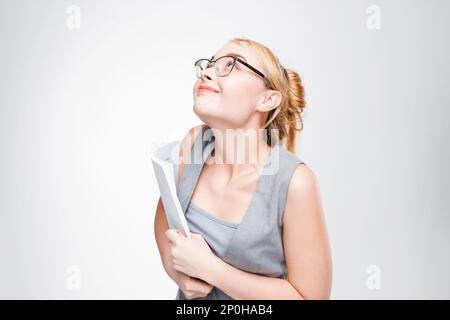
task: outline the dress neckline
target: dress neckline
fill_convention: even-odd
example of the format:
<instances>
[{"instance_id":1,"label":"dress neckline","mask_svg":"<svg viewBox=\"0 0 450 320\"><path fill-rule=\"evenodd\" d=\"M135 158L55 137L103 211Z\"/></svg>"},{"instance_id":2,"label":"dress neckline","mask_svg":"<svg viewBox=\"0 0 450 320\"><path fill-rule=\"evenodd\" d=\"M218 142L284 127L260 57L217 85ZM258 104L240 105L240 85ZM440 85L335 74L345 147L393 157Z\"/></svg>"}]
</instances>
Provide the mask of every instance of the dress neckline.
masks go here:
<instances>
[{"instance_id":1,"label":"dress neckline","mask_svg":"<svg viewBox=\"0 0 450 320\"><path fill-rule=\"evenodd\" d=\"M238 228L248 217L251 212L251 209L254 204L257 195L260 191L263 181L264 176L266 175L265 172L271 163L275 152L278 152L279 144L274 144L276 145L272 147L269 155L265 161L260 174L257 180L255 189L251 197L249 204L242 217L240 222L234 222L223 219L218 217L214 214L210 213L203 209L198 205L194 204L194 206L198 208L205 213L217 219L227 223L235 224ZM193 188L193 193L196 188L198 181L205 164L211 156L212 150L214 150L214 141L212 141L211 144L212 145L206 153L207 154L205 160L201 163L199 171ZM190 204L193 204L192 199L192 192L190 199Z\"/></svg>"},{"instance_id":2,"label":"dress neckline","mask_svg":"<svg viewBox=\"0 0 450 320\"><path fill-rule=\"evenodd\" d=\"M213 220L213 221L226 226L229 227L236 229L239 225L241 223L232 222L218 217L214 214L210 213L191 201L189 205L193 210L209 219Z\"/></svg>"}]
</instances>

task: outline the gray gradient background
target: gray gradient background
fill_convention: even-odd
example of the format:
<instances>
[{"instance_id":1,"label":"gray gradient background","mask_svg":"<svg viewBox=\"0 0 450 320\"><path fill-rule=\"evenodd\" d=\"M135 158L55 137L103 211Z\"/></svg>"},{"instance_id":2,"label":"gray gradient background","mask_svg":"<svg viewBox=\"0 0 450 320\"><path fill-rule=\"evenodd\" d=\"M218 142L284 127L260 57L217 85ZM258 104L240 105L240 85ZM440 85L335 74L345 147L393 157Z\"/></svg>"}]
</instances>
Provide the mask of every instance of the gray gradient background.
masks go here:
<instances>
[{"instance_id":1,"label":"gray gradient background","mask_svg":"<svg viewBox=\"0 0 450 320\"><path fill-rule=\"evenodd\" d=\"M154 239L153 222L158 192L150 161L151 151L159 144L178 138L199 121L192 110L192 89L195 79L193 62L200 57L209 57L228 40L236 36L247 37L266 44L277 54L284 65L300 72L305 84L308 109L305 114L305 129L300 136L297 153L313 169L319 180L333 255L333 299L450 298L450 287L449 119L449 1L356 1L228 1L229 7L207 1L2 1L0 5L0 171L0 298L101 298L174 299L177 287L164 272ZM81 8L81 29L72 31L66 26L67 8L71 3ZM367 29L367 7L373 4L381 8L381 30ZM374 290L367 286L367 268L372 265L379 266L381 288ZM72 264L79 268L80 288L67 286Z\"/></svg>"}]
</instances>

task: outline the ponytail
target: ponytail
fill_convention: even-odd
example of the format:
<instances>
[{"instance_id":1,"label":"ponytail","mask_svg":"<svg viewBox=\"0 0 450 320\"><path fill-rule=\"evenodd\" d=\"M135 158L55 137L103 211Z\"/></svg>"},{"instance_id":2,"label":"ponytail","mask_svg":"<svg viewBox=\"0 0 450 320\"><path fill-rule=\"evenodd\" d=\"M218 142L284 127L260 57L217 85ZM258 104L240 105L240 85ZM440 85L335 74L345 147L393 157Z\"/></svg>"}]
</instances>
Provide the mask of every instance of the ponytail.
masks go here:
<instances>
[{"instance_id":1,"label":"ponytail","mask_svg":"<svg viewBox=\"0 0 450 320\"><path fill-rule=\"evenodd\" d=\"M268 134L265 138L270 146L281 141L289 151L295 153L297 132L303 130L303 124L302 113L306 105L304 95L304 89L301 78L297 72L282 67L285 80L287 87L285 95L283 95L284 101L275 109L269 112L267 118L269 119L263 127L268 129ZM278 141L272 141L272 137L270 133L272 129L278 129ZM297 127L298 123L300 123L300 127Z\"/></svg>"}]
</instances>

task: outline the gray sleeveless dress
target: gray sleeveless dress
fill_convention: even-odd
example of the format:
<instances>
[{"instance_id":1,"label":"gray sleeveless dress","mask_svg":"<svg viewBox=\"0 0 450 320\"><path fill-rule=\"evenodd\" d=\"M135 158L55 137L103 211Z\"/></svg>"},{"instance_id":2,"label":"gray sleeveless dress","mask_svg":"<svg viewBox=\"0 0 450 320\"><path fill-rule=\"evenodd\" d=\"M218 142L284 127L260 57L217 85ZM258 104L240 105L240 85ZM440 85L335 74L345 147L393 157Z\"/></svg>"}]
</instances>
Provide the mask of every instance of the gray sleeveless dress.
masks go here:
<instances>
[{"instance_id":1,"label":"gray sleeveless dress","mask_svg":"<svg viewBox=\"0 0 450 320\"><path fill-rule=\"evenodd\" d=\"M205 125L202 130L195 138L191 151L189 162L185 164L185 168L177 189L179 199L191 231L202 235L215 254L226 262L242 270L266 276L281 278L287 278L287 270L284 256L282 236L282 220L290 181L294 171L299 164L304 163L299 157L289 151L283 146L278 144L273 147L270 155L257 182L256 189L249 206L240 223L233 223L219 218L191 202L192 195L205 162L214 147L214 137L209 127ZM234 300L215 286L206 297L193 298L193 300ZM179 288L175 300L188 300Z\"/></svg>"}]
</instances>

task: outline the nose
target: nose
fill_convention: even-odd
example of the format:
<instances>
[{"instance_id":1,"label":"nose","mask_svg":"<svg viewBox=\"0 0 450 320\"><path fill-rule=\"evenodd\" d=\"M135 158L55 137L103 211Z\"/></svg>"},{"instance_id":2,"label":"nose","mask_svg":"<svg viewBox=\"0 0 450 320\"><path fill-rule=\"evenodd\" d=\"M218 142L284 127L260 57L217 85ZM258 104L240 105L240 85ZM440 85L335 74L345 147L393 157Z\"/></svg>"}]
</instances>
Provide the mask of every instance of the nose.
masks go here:
<instances>
[{"instance_id":1,"label":"nose","mask_svg":"<svg viewBox=\"0 0 450 320\"><path fill-rule=\"evenodd\" d=\"M201 72L201 79L203 79L205 78L209 80L212 80L215 75L215 66L207 68Z\"/></svg>"}]
</instances>

